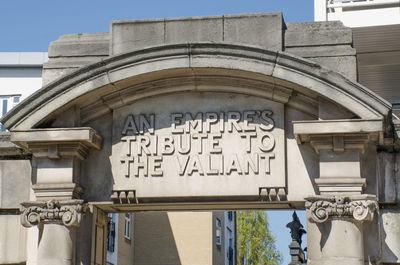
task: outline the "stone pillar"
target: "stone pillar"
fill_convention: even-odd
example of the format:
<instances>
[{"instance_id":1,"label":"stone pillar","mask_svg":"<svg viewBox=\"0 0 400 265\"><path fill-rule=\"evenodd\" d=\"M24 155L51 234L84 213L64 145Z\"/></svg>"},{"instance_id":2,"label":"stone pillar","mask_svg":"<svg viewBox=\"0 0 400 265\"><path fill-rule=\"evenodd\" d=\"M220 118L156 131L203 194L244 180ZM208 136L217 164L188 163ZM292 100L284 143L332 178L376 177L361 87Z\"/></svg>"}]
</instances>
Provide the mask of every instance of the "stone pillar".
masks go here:
<instances>
[{"instance_id":1,"label":"stone pillar","mask_svg":"<svg viewBox=\"0 0 400 265\"><path fill-rule=\"evenodd\" d=\"M31 227L39 224L41 235L38 248L38 264L45 265L73 265L74 251L73 247L74 239L74 227L78 226L81 220L81 216L85 209L82 200L59 201L51 200L46 202L27 202L22 204L21 213L21 224L26 227Z\"/></svg>"},{"instance_id":2,"label":"stone pillar","mask_svg":"<svg viewBox=\"0 0 400 265\"><path fill-rule=\"evenodd\" d=\"M307 198L306 206L308 223L308 235L307 239L308 255L308 264L329 265L339 264L354 265L364 265L364 248L362 222L367 221L371 221L378 206L375 196L365 195L343 196L335 195L337 196L318 196Z\"/></svg>"},{"instance_id":3,"label":"stone pillar","mask_svg":"<svg viewBox=\"0 0 400 265\"><path fill-rule=\"evenodd\" d=\"M23 202L21 210L21 221L23 226L28 227L39 225L40 237L38 244L38 264L43 265L67 265L74 265L76 245L75 234L75 227L79 225L85 208L81 197L84 192L80 185L80 169L82 161L89 155L90 148L101 150L102 137L96 133L92 128L69 128L35 129L24 131L12 132L11 138L12 142L19 145L32 154L32 175L33 183L32 187L37 201Z\"/></svg>"}]
</instances>

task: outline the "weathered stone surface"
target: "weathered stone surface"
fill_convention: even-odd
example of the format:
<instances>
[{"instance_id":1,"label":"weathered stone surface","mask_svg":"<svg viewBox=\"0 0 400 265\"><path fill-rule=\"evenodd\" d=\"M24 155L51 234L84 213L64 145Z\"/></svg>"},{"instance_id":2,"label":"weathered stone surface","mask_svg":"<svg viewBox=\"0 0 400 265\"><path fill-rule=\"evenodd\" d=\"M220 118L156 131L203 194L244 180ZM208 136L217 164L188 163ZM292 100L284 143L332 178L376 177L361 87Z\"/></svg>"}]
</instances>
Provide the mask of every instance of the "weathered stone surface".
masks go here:
<instances>
[{"instance_id":1,"label":"weathered stone surface","mask_svg":"<svg viewBox=\"0 0 400 265\"><path fill-rule=\"evenodd\" d=\"M219 16L212 16L208 17L195 17L179 19L164 19L165 31L165 36L164 43L186 43L207 41L212 42L222 42L224 34L224 21L223 17Z\"/></svg>"},{"instance_id":2,"label":"weathered stone surface","mask_svg":"<svg viewBox=\"0 0 400 265\"><path fill-rule=\"evenodd\" d=\"M29 200L31 181L31 160L0 160L0 208L19 209L20 202Z\"/></svg>"},{"instance_id":3,"label":"weathered stone surface","mask_svg":"<svg viewBox=\"0 0 400 265\"><path fill-rule=\"evenodd\" d=\"M337 45L344 44L352 44L352 33L351 29L343 26L342 22L336 21L334 22L313 22L291 23L286 24L287 28L285 32L285 47L308 46Z\"/></svg>"},{"instance_id":4,"label":"weathered stone surface","mask_svg":"<svg viewBox=\"0 0 400 265\"><path fill-rule=\"evenodd\" d=\"M305 58L333 57L354 56L356 55L356 50L351 47L351 43L346 44L331 45L311 46L299 46L285 47L285 52L299 56ZM313 44L318 45L318 42Z\"/></svg>"},{"instance_id":5,"label":"weathered stone surface","mask_svg":"<svg viewBox=\"0 0 400 265\"><path fill-rule=\"evenodd\" d=\"M5 214L0 214L0 264L20 264L26 262L26 247L27 233L27 229L22 227L19 220L20 216L19 215Z\"/></svg>"},{"instance_id":6,"label":"weathered stone surface","mask_svg":"<svg viewBox=\"0 0 400 265\"><path fill-rule=\"evenodd\" d=\"M7 158L13 157L14 158L18 157L22 158L27 155L28 155L28 153L20 147L15 144L11 142L11 133L7 132L1 132L0 135L0 157Z\"/></svg>"},{"instance_id":7,"label":"weathered stone surface","mask_svg":"<svg viewBox=\"0 0 400 265\"><path fill-rule=\"evenodd\" d=\"M283 18L281 13L262 13L258 14L234 15L204 17L197 17L143 20L121 21L111 22L111 55L142 49L148 47L165 44L180 43L203 42L219 42L238 43L252 45L271 50L282 51Z\"/></svg>"},{"instance_id":8,"label":"weathered stone surface","mask_svg":"<svg viewBox=\"0 0 400 265\"><path fill-rule=\"evenodd\" d=\"M137 50L147 47L151 46L162 45L165 41L165 24L164 19L152 20L123 21L115 21L111 23L111 33L110 54L113 55L123 53L128 51Z\"/></svg>"},{"instance_id":9,"label":"weathered stone surface","mask_svg":"<svg viewBox=\"0 0 400 265\"><path fill-rule=\"evenodd\" d=\"M228 15L224 16L224 41L232 43L240 43L258 46L265 49L277 51L281 51L283 43L282 39L283 33L283 20L282 13L263 13L259 14L237 15Z\"/></svg>"},{"instance_id":10,"label":"weathered stone surface","mask_svg":"<svg viewBox=\"0 0 400 265\"><path fill-rule=\"evenodd\" d=\"M323 56L319 57L307 57L307 58L320 64L341 74L353 81L357 81L357 76L356 57L354 56Z\"/></svg>"},{"instance_id":11,"label":"weathered stone surface","mask_svg":"<svg viewBox=\"0 0 400 265\"><path fill-rule=\"evenodd\" d=\"M114 110L113 123L113 146L111 160L115 191L135 190L136 198L163 197L176 197L239 196L252 196L258 198L260 188L286 188L285 178L284 121L283 104L267 100L231 94L205 92L180 94L139 101L132 105L125 106ZM172 103L176 101L181 103L177 106Z\"/></svg>"},{"instance_id":12,"label":"weathered stone surface","mask_svg":"<svg viewBox=\"0 0 400 265\"><path fill-rule=\"evenodd\" d=\"M63 35L57 40L52 42L49 47L49 54L48 52L49 61L43 64L43 85L45 85L56 79L81 67L101 60L109 55L109 41L110 43L109 33L91 33L87 34L69 34Z\"/></svg>"},{"instance_id":13,"label":"weathered stone surface","mask_svg":"<svg viewBox=\"0 0 400 265\"><path fill-rule=\"evenodd\" d=\"M314 61L344 75L352 80L357 80L356 53L355 49L352 46L352 32L350 28L344 27L341 22L314 22L310 23L287 23L287 29L285 32L285 52L291 53Z\"/></svg>"},{"instance_id":14,"label":"weathered stone surface","mask_svg":"<svg viewBox=\"0 0 400 265\"><path fill-rule=\"evenodd\" d=\"M395 203L400 201L400 175L399 170L395 170L397 169L400 162L400 157L398 153L380 152L377 155L377 182L380 202L391 203Z\"/></svg>"},{"instance_id":15,"label":"weathered stone surface","mask_svg":"<svg viewBox=\"0 0 400 265\"><path fill-rule=\"evenodd\" d=\"M50 43L49 50L48 54L49 58L56 57L62 57L93 56L108 56L109 52L109 33L87 33L85 34L70 34L62 35L59 39L55 41Z\"/></svg>"},{"instance_id":16,"label":"weathered stone surface","mask_svg":"<svg viewBox=\"0 0 400 265\"><path fill-rule=\"evenodd\" d=\"M74 236L70 230L70 229L63 225L57 224L45 224L43 228L38 248L38 264L49 265L59 264L60 265L70 265L74 264L73 255L73 244Z\"/></svg>"},{"instance_id":17,"label":"weathered stone surface","mask_svg":"<svg viewBox=\"0 0 400 265\"><path fill-rule=\"evenodd\" d=\"M381 210L380 216L380 220L381 228L380 226L381 234L382 256L382 262L387 263L396 263L400 262L400 210L396 207L388 207L385 209Z\"/></svg>"}]
</instances>

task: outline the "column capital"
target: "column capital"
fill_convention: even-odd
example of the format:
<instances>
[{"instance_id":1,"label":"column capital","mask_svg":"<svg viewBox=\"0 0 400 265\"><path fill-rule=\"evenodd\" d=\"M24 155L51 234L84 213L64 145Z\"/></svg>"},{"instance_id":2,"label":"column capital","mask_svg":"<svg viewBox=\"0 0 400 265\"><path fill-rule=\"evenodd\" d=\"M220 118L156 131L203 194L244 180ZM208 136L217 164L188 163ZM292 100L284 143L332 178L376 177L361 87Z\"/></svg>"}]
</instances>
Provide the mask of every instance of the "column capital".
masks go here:
<instances>
[{"instance_id":1,"label":"column capital","mask_svg":"<svg viewBox=\"0 0 400 265\"><path fill-rule=\"evenodd\" d=\"M86 209L85 205L83 204L83 200L70 200L62 201L50 200L45 202L37 201L25 202L21 203L21 222L24 227L31 227L37 225L41 223L46 224L62 224L68 227L75 226L79 226L82 216Z\"/></svg>"},{"instance_id":2,"label":"column capital","mask_svg":"<svg viewBox=\"0 0 400 265\"><path fill-rule=\"evenodd\" d=\"M312 222L318 223L322 223L326 221L330 218L350 218L360 222L365 221L370 221L373 219L375 211L378 209L378 205L377 201L376 196L370 195L344 196L337 195L335 196L318 196L306 198L306 208L309 212L308 218Z\"/></svg>"}]
</instances>

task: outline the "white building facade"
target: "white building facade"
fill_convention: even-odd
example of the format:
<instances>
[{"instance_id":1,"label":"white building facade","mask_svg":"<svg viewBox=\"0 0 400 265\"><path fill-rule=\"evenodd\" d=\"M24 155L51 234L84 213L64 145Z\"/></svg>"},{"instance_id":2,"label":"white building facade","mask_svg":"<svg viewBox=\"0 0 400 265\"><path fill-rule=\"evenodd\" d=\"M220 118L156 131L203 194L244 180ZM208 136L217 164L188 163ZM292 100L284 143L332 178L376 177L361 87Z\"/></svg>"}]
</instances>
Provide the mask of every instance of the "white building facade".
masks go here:
<instances>
[{"instance_id":1,"label":"white building facade","mask_svg":"<svg viewBox=\"0 0 400 265\"><path fill-rule=\"evenodd\" d=\"M314 21L335 21L339 20L343 22L345 26L352 27L361 27L383 25L387 25L400 24L400 2L397 0L314 0Z\"/></svg>"}]
</instances>

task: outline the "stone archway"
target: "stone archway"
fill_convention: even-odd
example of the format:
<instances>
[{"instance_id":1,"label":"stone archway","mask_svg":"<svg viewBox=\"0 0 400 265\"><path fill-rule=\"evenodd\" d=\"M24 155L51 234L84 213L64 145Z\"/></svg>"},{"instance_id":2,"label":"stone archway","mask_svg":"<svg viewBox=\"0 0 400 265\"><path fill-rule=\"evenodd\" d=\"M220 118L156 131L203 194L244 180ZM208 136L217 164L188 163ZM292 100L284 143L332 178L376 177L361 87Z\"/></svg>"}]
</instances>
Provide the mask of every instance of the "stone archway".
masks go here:
<instances>
[{"instance_id":1,"label":"stone archway","mask_svg":"<svg viewBox=\"0 0 400 265\"><path fill-rule=\"evenodd\" d=\"M82 200L104 211L166 209L287 208L307 208L311 223L309 232L316 237L326 237L328 244L335 244L338 238L322 230L319 224L333 218L332 231L346 227L352 231L347 241L352 247L342 253L342 263L363 265L362 225L354 222L372 220L376 205L376 197L362 194L369 176L360 166L362 155L366 149L382 141L390 111L390 105L360 85L314 63L284 53L240 45L212 43L191 43L159 46L115 56L80 69L53 82L36 93L6 116L2 121L12 133L12 141L30 151L33 155L36 202L25 203L23 217L26 225L44 224L44 234L50 230L60 237L60 243L65 252L51 253L43 246L53 240L45 238L39 251L43 258L41 264L72 264L72 260L60 261L72 257L73 243L85 244L71 239L67 228L84 222L91 223L92 217L89 213L81 220L85 205ZM180 152L182 157L174 158L174 152L166 149L178 140L173 137L186 135L198 149ZM309 258L325 264L337 262L335 253L321 251L317 245L309 247ZM204 170L204 163L218 157L225 166L220 170L210 164ZM325 120L321 115L334 105L336 110L335 120ZM104 236L104 222L95 213L94 225ZM210 144L203 154L202 138ZM166 160L173 171L163 167L162 162ZM136 157L130 150L135 145L137 152ZM146 162L138 156L146 154ZM183 156L193 151L193 157ZM178 166L171 166L175 158ZM129 173L130 169L141 173ZM373 154L365 159L374 159ZM247 156L247 160L238 159Z\"/></svg>"}]
</instances>

